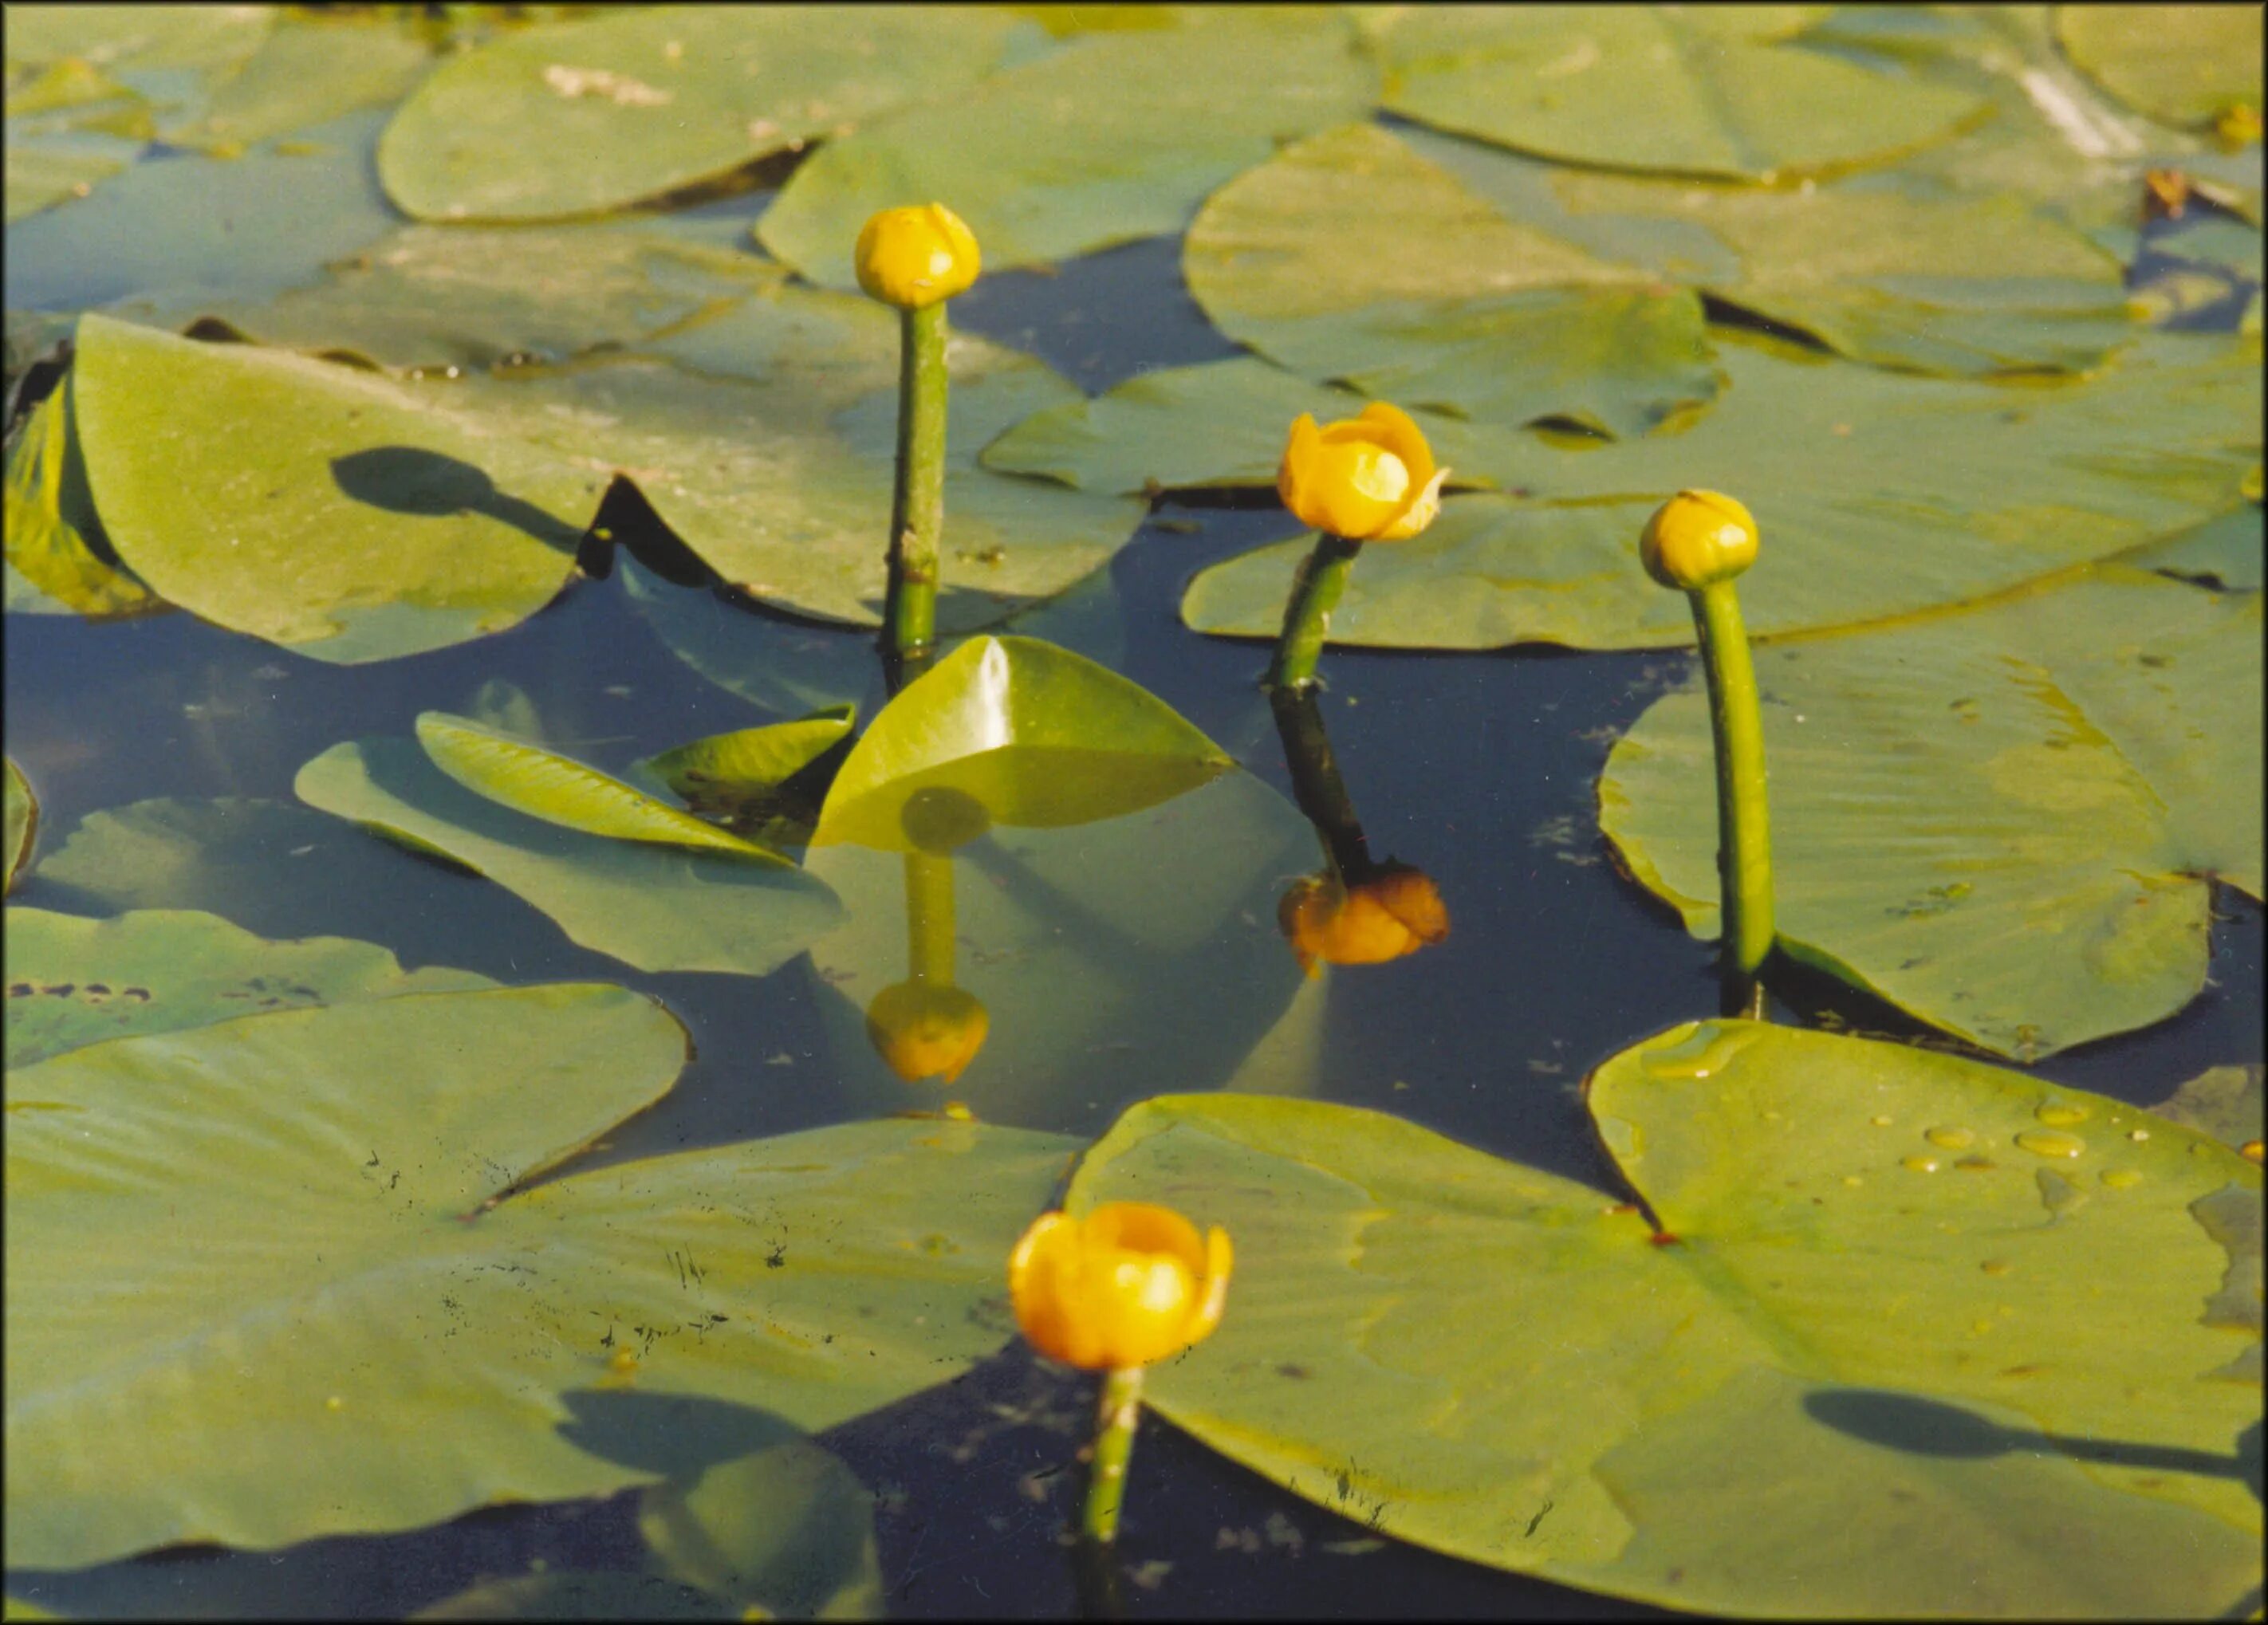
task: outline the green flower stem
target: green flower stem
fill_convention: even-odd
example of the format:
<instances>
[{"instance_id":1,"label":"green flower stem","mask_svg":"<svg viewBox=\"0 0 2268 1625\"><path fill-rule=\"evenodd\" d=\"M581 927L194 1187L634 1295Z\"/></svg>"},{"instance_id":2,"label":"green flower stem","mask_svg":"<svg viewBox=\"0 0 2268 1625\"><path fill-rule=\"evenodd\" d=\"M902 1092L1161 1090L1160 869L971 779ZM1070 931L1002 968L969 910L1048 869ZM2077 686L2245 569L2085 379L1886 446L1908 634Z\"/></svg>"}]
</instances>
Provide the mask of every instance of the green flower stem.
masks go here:
<instances>
[{"instance_id":1,"label":"green flower stem","mask_svg":"<svg viewBox=\"0 0 2268 1625\"><path fill-rule=\"evenodd\" d=\"M1311 555L1301 564L1294 578L1277 650L1266 680L1272 689L1301 688L1314 682L1316 664L1327 639L1330 615L1340 599L1351 570L1363 543L1322 531Z\"/></svg>"},{"instance_id":2,"label":"green flower stem","mask_svg":"<svg viewBox=\"0 0 2268 1625\"><path fill-rule=\"evenodd\" d=\"M1366 837L1332 751L1313 685L1273 688L1270 701L1297 805L1315 828L1327 859L1344 880L1359 880L1374 870Z\"/></svg>"},{"instance_id":3,"label":"green flower stem","mask_svg":"<svg viewBox=\"0 0 2268 1625\"><path fill-rule=\"evenodd\" d=\"M945 854L910 850L904 854L910 980L916 982L949 987L954 982L954 901L952 857Z\"/></svg>"},{"instance_id":4,"label":"green flower stem","mask_svg":"<svg viewBox=\"0 0 2268 1625\"><path fill-rule=\"evenodd\" d=\"M1083 1538L1106 1547L1115 1541L1127 1470L1140 1412L1144 1368L1135 1366L1108 1371L1104 1377L1090 1479L1079 1530Z\"/></svg>"},{"instance_id":5,"label":"green flower stem","mask_svg":"<svg viewBox=\"0 0 2268 1625\"><path fill-rule=\"evenodd\" d=\"M902 348L895 483L893 505L885 644L901 657L918 655L932 643L944 504L943 490L947 418L946 324L945 301L901 312Z\"/></svg>"},{"instance_id":6,"label":"green flower stem","mask_svg":"<svg viewBox=\"0 0 2268 1625\"><path fill-rule=\"evenodd\" d=\"M1751 1014L1760 1013L1762 991L1756 977L1773 945L1775 930L1767 807L1767 783L1759 700L1749 643L1734 583L1728 578L1690 593L1710 699L1717 773L1722 945L1726 974Z\"/></svg>"}]
</instances>

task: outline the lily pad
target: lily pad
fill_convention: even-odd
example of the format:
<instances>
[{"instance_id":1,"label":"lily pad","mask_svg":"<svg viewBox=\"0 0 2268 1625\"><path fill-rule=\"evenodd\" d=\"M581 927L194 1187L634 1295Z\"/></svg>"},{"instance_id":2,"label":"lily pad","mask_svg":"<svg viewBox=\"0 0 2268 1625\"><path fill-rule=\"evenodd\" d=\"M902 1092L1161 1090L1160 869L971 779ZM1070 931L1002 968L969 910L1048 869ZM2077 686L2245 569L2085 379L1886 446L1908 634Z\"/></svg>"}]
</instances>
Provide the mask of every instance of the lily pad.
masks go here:
<instances>
[{"instance_id":1,"label":"lily pad","mask_svg":"<svg viewBox=\"0 0 2268 1625\"><path fill-rule=\"evenodd\" d=\"M74 429L106 534L122 559L159 594L203 617L326 660L352 663L420 651L515 624L556 596L574 567L573 547L605 484L605 474L496 433L475 416L393 381L284 352L197 342L92 315L82 319L70 389ZM183 424L231 423L225 441L183 433Z\"/></svg>"},{"instance_id":2,"label":"lily pad","mask_svg":"<svg viewBox=\"0 0 2268 1625\"><path fill-rule=\"evenodd\" d=\"M278 19L254 52L219 79L192 116L166 124L160 133L169 145L204 150L224 157L240 155L246 147L315 126L364 107L394 103L409 90L433 61L431 48L409 31L383 19L323 20L319 12L313 19Z\"/></svg>"},{"instance_id":3,"label":"lily pad","mask_svg":"<svg viewBox=\"0 0 2268 1625\"><path fill-rule=\"evenodd\" d=\"M992 65L1012 19L971 8L873 7L843 17L800 8L638 7L615 14L527 28L446 61L398 111L379 149L379 175L392 201L416 219L498 221L558 218L604 211L721 179L772 152L799 151L810 137L836 136L913 96L949 96Z\"/></svg>"},{"instance_id":4,"label":"lily pad","mask_svg":"<svg viewBox=\"0 0 2268 1625\"><path fill-rule=\"evenodd\" d=\"M1694 294L1658 284L1640 268L1598 260L1571 243L1506 219L1447 172L1418 157L1393 132L1362 123L1329 130L1288 147L1213 194L1186 237L1182 264L1192 294L1223 333L1307 378L1347 383L1368 395L1503 423L1558 416L1610 435L1638 434L1715 397L1720 383L1710 362L1701 304Z\"/></svg>"},{"instance_id":5,"label":"lily pad","mask_svg":"<svg viewBox=\"0 0 2268 1625\"><path fill-rule=\"evenodd\" d=\"M733 1616L794 1619L882 1618L887 1611L873 1529L873 1495L840 1459L811 1439L792 1439L710 1467L694 1483L651 1486L641 1496L638 1526L658 1568L665 1575L733 1605Z\"/></svg>"},{"instance_id":6,"label":"lily pad","mask_svg":"<svg viewBox=\"0 0 2268 1625\"><path fill-rule=\"evenodd\" d=\"M11 137L4 151L4 218L9 226L70 199L87 196L97 183L124 170L129 159L114 151L26 143Z\"/></svg>"},{"instance_id":7,"label":"lily pad","mask_svg":"<svg viewBox=\"0 0 2268 1625\"><path fill-rule=\"evenodd\" d=\"M856 705L845 703L822 709L801 718L701 739L645 760L634 771L666 785L695 811L769 845L807 845L834 771L849 749Z\"/></svg>"},{"instance_id":8,"label":"lily pad","mask_svg":"<svg viewBox=\"0 0 2268 1625\"><path fill-rule=\"evenodd\" d=\"M1385 107L1425 124L1573 163L1757 180L1827 172L1883 159L1946 137L1983 106L1976 92L1866 69L1782 40L1792 19L1768 8L1660 10L1650 8L1414 8L1390 19L1375 35L1390 85Z\"/></svg>"},{"instance_id":9,"label":"lily pad","mask_svg":"<svg viewBox=\"0 0 2268 1625\"><path fill-rule=\"evenodd\" d=\"M578 761L463 718L427 711L416 718L416 734L429 760L456 783L497 805L558 827L605 838L733 855L762 863L784 864L788 860Z\"/></svg>"},{"instance_id":10,"label":"lily pad","mask_svg":"<svg viewBox=\"0 0 2268 1625\"><path fill-rule=\"evenodd\" d=\"M2057 38L2072 61L2115 95L2150 116L2177 126L2205 125L2233 106L2247 106L2257 112L2263 104L2263 24L2258 8L2248 5L2209 4L2183 7L2170 13L2155 7L2124 5L2058 5L2053 17Z\"/></svg>"},{"instance_id":11,"label":"lily pad","mask_svg":"<svg viewBox=\"0 0 2268 1625\"><path fill-rule=\"evenodd\" d=\"M979 804L988 824L1050 829L1124 816L1172 799L1217 777L1234 765L1220 747L1142 688L1084 658L1034 639L1011 636L978 638L962 645L902 691L875 719L838 772L821 812L814 845L850 842L885 851L914 851L932 844L909 833L903 814L916 798L947 794Z\"/></svg>"},{"instance_id":12,"label":"lily pad","mask_svg":"<svg viewBox=\"0 0 2268 1625\"><path fill-rule=\"evenodd\" d=\"M36 835L39 814L38 801L26 779L11 758L4 760L4 833L0 833L0 891L12 890L13 880L28 862Z\"/></svg>"},{"instance_id":13,"label":"lily pad","mask_svg":"<svg viewBox=\"0 0 2268 1625\"><path fill-rule=\"evenodd\" d=\"M749 254L711 248L644 230L531 226L484 228L412 225L343 261L321 282L265 301L187 295L163 310L145 302L131 313L158 315L171 326L197 316L214 318L261 342L356 357L394 369L447 372L453 368L490 368L504 363L561 363L595 348L634 345L754 289L776 288L784 270Z\"/></svg>"},{"instance_id":14,"label":"lily pad","mask_svg":"<svg viewBox=\"0 0 2268 1625\"><path fill-rule=\"evenodd\" d=\"M2209 876L2261 894L2261 598L2219 595L2110 565L2092 577L1967 613L1859 636L1758 650L1780 947L1977 1045L2027 1060L2171 1015L2202 989L2208 963ZM1713 769L1705 698L1691 688L1658 701L1613 749L1600 786L1601 825L1634 874L1705 938L1718 930Z\"/></svg>"},{"instance_id":15,"label":"lily pad","mask_svg":"<svg viewBox=\"0 0 2268 1625\"><path fill-rule=\"evenodd\" d=\"M2258 1415L2257 1389L2211 1376L2238 1341L2206 1311L2231 1264L2199 1207L2257 1210L2260 1173L2231 1151L2117 1103L1943 1055L1749 1023L1681 1027L1609 1060L1590 1084L1591 1111L1616 1161L1675 1240L1663 1243L1635 1207L1572 1180L1491 1158L1393 1117L1350 1107L1260 1096L1170 1096L1137 1106L1083 1158L1068 1195L1073 1211L1120 1198L1165 1202L1233 1235L1238 1269L1219 1333L1150 1377L1150 1400L1172 1423L1285 1488L1396 1539L1596 1591L1697 1612L1791 1615L2086 1615L2219 1612L2258 1583L2258 1516L2237 1437Z\"/></svg>"},{"instance_id":16,"label":"lily pad","mask_svg":"<svg viewBox=\"0 0 2268 1625\"><path fill-rule=\"evenodd\" d=\"M1132 812L1075 825L1020 828L999 818L990 833L928 863L949 866L951 977L986 1013L983 1042L949 1091L983 1120L1092 1134L1118 1108L1160 1089L1217 1086L1236 1072L1307 982L1275 928L1275 907L1285 879L1314 864L1314 829L1279 794L1241 770L1151 805L1159 776L1135 759L1097 754L1075 765L1085 802L1097 810L1114 795ZM912 915L932 903L909 887L914 858L850 844L814 847L809 867L843 899L847 921L812 947L810 957L833 1070L851 1098L879 1112L936 1102L932 1086L915 1092L875 1052L866 1012L884 989L907 982L917 969Z\"/></svg>"},{"instance_id":17,"label":"lily pad","mask_svg":"<svg viewBox=\"0 0 2268 1625\"><path fill-rule=\"evenodd\" d=\"M1359 394L1312 382L1257 359L1241 358L1143 372L1097 398L1064 402L1024 418L986 446L982 460L987 468L1045 478L1086 491L1129 494L1192 487L1274 487L1292 423L1304 412L1323 421L1359 415L1366 402ZM1421 408L1410 413L1455 486L1492 485L1487 468L1510 465L1532 453L1527 435L1486 422L1469 423Z\"/></svg>"},{"instance_id":18,"label":"lily pad","mask_svg":"<svg viewBox=\"0 0 2268 1625\"><path fill-rule=\"evenodd\" d=\"M4 548L9 570L7 607L11 613L71 613L99 621L160 612L169 607L89 539L99 534L86 486L84 465L71 443L65 396L53 393L33 408L10 450L0 501L4 501Z\"/></svg>"},{"instance_id":19,"label":"lily pad","mask_svg":"<svg viewBox=\"0 0 2268 1625\"><path fill-rule=\"evenodd\" d=\"M1278 142L1366 114L1374 99L1376 70L1358 54L1348 22L1324 9L1190 8L1171 27L1087 36L961 90L952 88L823 147L799 169L758 223L757 236L770 252L825 286L855 287L851 253L861 225L875 210L914 198L942 200L965 218L979 241L987 271L1055 261L1118 243L1182 230L1204 195L1268 153Z\"/></svg>"},{"instance_id":20,"label":"lily pad","mask_svg":"<svg viewBox=\"0 0 2268 1625\"><path fill-rule=\"evenodd\" d=\"M1425 547L1370 548L1352 576L1335 628L1363 624L1358 642L1400 647L1475 647L1472 628L1543 626L1577 647L1663 647L1691 641L1690 619L1677 596L1655 590L1653 607L1631 613L1646 589L1634 540L1650 508L1685 486L1725 489L1751 505L1764 537L1764 562L1741 584L1750 630L1761 636L1846 626L1957 604L2148 542L2228 510L2255 460L2261 382L2257 350L2248 339L2225 348L2161 336L2138 342L2109 372L2070 384L2016 386L1904 375L1727 342L1719 353L1733 386L1720 403L1685 431L1566 451L1529 436L1513 456L1458 470L1561 504L1624 504L1626 541L1618 564L1608 555L1608 520L1538 522L1514 503L1466 496L1472 515ZM1113 479L1155 431L1170 448L1201 445L1209 430L1223 438L1244 397L1231 380L1188 379L1170 427L1131 393L1113 392L1089 408L1119 431L1109 452L1055 460L1070 477ZM1194 582L1183 614L1200 631L1272 638L1280 629L1285 548L1215 564ZM1245 474L1228 444L1207 476L1182 465L1188 484L1234 483ZM1543 540L1533 578L1517 564L1530 525ZM1403 592L1404 570L1438 578L1429 588ZM1389 596L1399 601L1391 618L1367 607ZM1496 610L1475 601L1517 599Z\"/></svg>"},{"instance_id":21,"label":"lily pad","mask_svg":"<svg viewBox=\"0 0 2268 1625\"><path fill-rule=\"evenodd\" d=\"M2268 544L2268 529L2260 504L2247 502L2211 520L2119 556L2121 562L2181 578L2229 589L2257 590L2264 585L2264 546Z\"/></svg>"},{"instance_id":22,"label":"lily pad","mask_svg":"<svg viewBox=\"0 0 2268 1625\"><path fill-rule=\"evenodd\" d=\"M182 1030L270 1011L400 995L489 988L497 984L473 973L437 967L405 973L391 952L377 945L334 936L272 942L217 915L195 910L136 909L112 920L98 920L18 906L7 910L9 996L5 1006L7 1067L27 1066L54 1054L114 1038Z\"/></svg>"},{"instance_id":23,"label":"lily pad","mask_svg":"<svg viewBox=\"0 0 2268 1625\"><path fill-rule=\"evenodd\" d=\"M186 1540L268 1549L325 1534L411 1529L491 1503L604 1495L856 1415L939 1380L998 1344L999 1261L1061 1168L1064 1141L973 1125L877 1121L622 1165L522 1188L666 1092L686 1055L685 1033L659 1004L620 988L578 985L399 996L93 1045L8 1074L7 1403L20 1510L5 1533L10 1566L74 1567Z\"/></svg>"},{"instance_id":24,"label":"lily pad","mask_svg":"<svg viewBox=\"0 0 2268 1625\"><path fill-rule=\"evenodd\" d=\"M765 975L840 919L840 907L827 886L782 861L752 861L740 852L706 852L599 835L534 819L466 789L442 772L409 740L377 739L337 745L301 768L293 786L301 801L421 849L437 851L498 883L552 918L573 941L648 971L700 970Z\"/></svg>"},{"instance_id":25,"label":"lily pad","mask_svg":"<svg viewBox=\"0 0 2268 1625\"><path fill-rule=\"evenodd\" d=\"M226 70L256 51L275 23L275 12L269 7L235 4L143 4L92 7L72 4L26 4L11 7L5 50L9 64L44 65L70 56L113 72L190 68Z\"/></svg>"}]
</instances>

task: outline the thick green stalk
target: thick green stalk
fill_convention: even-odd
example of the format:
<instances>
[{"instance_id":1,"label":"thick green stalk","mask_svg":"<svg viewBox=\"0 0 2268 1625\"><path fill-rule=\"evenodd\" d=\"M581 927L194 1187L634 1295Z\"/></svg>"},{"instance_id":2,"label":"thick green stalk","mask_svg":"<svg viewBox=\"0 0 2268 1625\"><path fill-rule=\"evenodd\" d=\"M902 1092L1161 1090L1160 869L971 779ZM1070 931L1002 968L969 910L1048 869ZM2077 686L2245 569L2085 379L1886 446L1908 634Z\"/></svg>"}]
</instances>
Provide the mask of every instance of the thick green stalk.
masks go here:
<instances>
[{"instance_id":1,"label":"thick green stalk","mask_svg":"<svg viewBox=\"0 0 2268 1625\"><path fill-rule=\"evenodd\" d=\"M1361 542L1322 531L1311 554L1300 565L1292 584L1279 640L1266 680L1271 689L1297 688L1313 683L1318 659L1327 639L1330 614L1339 600Z\"/></svg>"},{"instance_id":2,"label":"thick green stalk","mask_svg":"<svg viewBox=\"0 0 2268 1625\"><path fill-rule=\"evenodd\" d=\"M1725 967L1751 1013L1757 1013L1762 1001L1756 977L1773 945L1775 930L1767 806L1767 784L1760 707L1750 651L1734 583L1728 578L1690 593L1710 699L1717 775L1722 941Z\"/></svg>"},{"instance_id":3,"label":"thick green stalk","mask_svg":"<svg viewBox=\"0 0 2268 1625\"><path fill-rule=\"evenodd\" d=\"M1104 1376L1092 1467L1079 1532L1084 1538L1106 1547L1115 1542L1127 1469L1138 1420L1144 1370L1138 1366L1108 1371Z\"/></svg>"},{"instance_id":4,"label":"thick green stalk","mask_svg":"<svg viewBox=\"0 0 2268 1625\"><path fill-rule=\"evenodd\" d=\"M952 857L944 854L911 850L904 854L910 979L917 982L948 987L954 984L954 901Z\"/></svg>"},{"instance_id":5,"label":"thick green stalk","mask_svg":"<svg viewBox=\"0 0 2268 1625\"><path fill-rule=\"evenodd\" d=\"M895 487L893 505L885 643L901 658L927 651L933 639L944 504L943 494L947 415L946 322L944 301L924 307L901 311L902 348Z\"/></svg>"}]
</instances>

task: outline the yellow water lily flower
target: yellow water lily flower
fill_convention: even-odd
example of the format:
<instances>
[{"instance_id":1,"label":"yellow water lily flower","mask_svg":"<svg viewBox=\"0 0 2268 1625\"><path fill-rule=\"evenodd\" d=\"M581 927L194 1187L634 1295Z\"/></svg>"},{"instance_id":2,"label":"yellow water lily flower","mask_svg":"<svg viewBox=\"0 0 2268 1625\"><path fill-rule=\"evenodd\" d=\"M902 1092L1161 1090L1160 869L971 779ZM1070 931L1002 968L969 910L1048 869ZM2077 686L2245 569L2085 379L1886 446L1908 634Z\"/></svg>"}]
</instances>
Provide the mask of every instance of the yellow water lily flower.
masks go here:
<instances>
[{"instance_id":1,"label":"yellow water lily flower","mask_svg":"<svg viewBox=\"0 0 2268 1625\"><path fill-rule=\"evenodd\" d=\"M1278 492L1285 505L1304 523L1320 531L1359 541L1395 541L1416 536L1432 522L1439 511L1441 486L1449 470L1437 469L1424 434L1409 415L1385 402L1371 402L1358 417L1318 427L1312 415L1303 415L1293 423L1279 473Z\"/></svg>"},{"instance_id":2,"label":"yellow water lily flower","mask_svg":"<svg viewBox=\"0 0 2268 1625\"><path fill-rule=\"evenodd\" d=\"M1089 1370L1124 1371L1158 1363L1204 1339L1220 1322L1233 1258L1227 1234L1215 1226L1202 1239L1191 1222L1168 1208L1123 1201L1101 1205L1079 1220L1060 1210L1045 1213L1026 1232L1011 1255L1009 1276L1014 1313L1025 1337L1038 1352L1068 1364Z\"/></svg>"},{"instance_id":3,"label":"yellow water lily flower","mask_svg":"<svg viewBox=\"0 0 2268 1625\"><path fill-rule=\"evenodd\" d=\"M1687 489L1661 505L1650 518L1641 536L1641 558L1646 570L1659 584L1691 592L1737 577L1749 568L1758 554L1758 533L1755 520L1743 504L1714 491Z\"/></svg>"},{"instance_id":4,"label":"yellow water lily flower","mask_svg":"<svg viewBox=\"0 0 2268 1625\"><path fill-rule=\"evenodd\" d=\"M916 980L885 987L867 1007L867 1033L876 1051L902 1079L910 1084L936 1077L949 1085L956 1081L982 1048L989 1031L989 1011L975 996L953 985Z\"/></svg>"},{"instance_id":5,"label":"yellow water lily flower","mask_svg":"<svg viewBox=\"0 0 2268 1625\"><path fill-rule=\"evenodd\" d=\"M1449 918L1435 884L1421 871L1407 864L1389 864L1350 886L1330 872L1301 877L1279 901L1278 925L1307 976L1317 976L1319 964L1359 965L1389 961L1447 939Z\"/></svg>"},{"instance_id":6,"label":"yellow water lily flower","mask_svg":"<svg viewBox=\"0 0 2268 1625\"><path fill-rule=\"evenodd\" d=\"M978 243L967 224L941 202L884 210L871 217L860 232L854 252L859 286L872 298L902 309L921 309L957 295L973 283L981 269Z\"/></svg>"}]
</instances>

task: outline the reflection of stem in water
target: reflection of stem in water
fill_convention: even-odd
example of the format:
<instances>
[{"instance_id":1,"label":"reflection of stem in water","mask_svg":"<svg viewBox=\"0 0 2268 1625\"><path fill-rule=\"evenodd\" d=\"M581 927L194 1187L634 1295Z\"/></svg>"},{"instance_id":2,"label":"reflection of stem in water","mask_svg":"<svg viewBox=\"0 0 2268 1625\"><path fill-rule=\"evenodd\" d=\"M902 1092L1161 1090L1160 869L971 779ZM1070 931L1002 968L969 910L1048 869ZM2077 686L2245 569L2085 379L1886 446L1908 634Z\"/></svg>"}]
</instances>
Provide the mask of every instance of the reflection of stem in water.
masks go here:
<instances>
[{"instance_id":1,"label":"reflection of stem in water","mask_svg":"<svg viewBox=\"0 0 2268 1625\"><path fill-rule=\"evenodd\" d=\"M954 985L954 909L953 858L947 855L911 850L904 854L910 981L946 987Z\"/></svg>"},{"instance_id":2,"label":"reflection of stem in water","mask_svg":"<svg viewBox=\"0 0 2268 1625\"><path fill-rule=\"evenodd\" d=\"M1376 867L1329 740L1313 686L1298 687L1278 687L1271 690L1270 700L1298 807L1315 827L1327 860L1344 880L1359 880Z\"/></svg>"}]
</instances>

